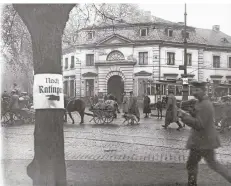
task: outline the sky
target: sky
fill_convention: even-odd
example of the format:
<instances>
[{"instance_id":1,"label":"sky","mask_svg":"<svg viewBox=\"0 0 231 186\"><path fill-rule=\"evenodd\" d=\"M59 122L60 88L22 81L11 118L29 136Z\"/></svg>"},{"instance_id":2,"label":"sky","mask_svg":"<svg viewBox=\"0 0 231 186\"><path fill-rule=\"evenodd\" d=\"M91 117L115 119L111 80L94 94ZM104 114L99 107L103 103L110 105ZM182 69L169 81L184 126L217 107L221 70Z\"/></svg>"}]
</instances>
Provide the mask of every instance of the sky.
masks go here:
<instances>
[{"instance_id":1,"label":"sky","mask_svg":"<svg viewBox=\"0 0 231 186\"><path fill-rule=\"evenodd\" d=\"M213 25L220 25L220 30L225 33L231 36L231 4L193 4L187 3L187 25L189 26L193 26L198 28L202 28L211 29ZM151 11L152 15L171 21L176 22L184 22L184 4L139 4L140 8L149 11Z\"/></svg>"},{"instance_id":2,"label":"sky","mask_svg":"<svg viewBox=\"0 0 231 186\"><path fill-rule=\"evenodd\" d=\"M176 22L184 22L184 3L188 4L187 5L187 26L193 26L198 28L202 28L211 29L213 25L220 25L220 30L225 33L231 36L231 0L188 0L141 0L103 0L105 1L99 0L75 0L77 1L69 0L65 0L65 3L132 3L139 4L140 8L147 11L151 11L152 15L156 16L169 21ZM32 0L30 3L64 3L63 0L59 1L59 0L54 1L42 0L36 1ZM12 1L9 3L29 3L26 1L19 0L15 1Z\"/></svg>"}]
</instances>

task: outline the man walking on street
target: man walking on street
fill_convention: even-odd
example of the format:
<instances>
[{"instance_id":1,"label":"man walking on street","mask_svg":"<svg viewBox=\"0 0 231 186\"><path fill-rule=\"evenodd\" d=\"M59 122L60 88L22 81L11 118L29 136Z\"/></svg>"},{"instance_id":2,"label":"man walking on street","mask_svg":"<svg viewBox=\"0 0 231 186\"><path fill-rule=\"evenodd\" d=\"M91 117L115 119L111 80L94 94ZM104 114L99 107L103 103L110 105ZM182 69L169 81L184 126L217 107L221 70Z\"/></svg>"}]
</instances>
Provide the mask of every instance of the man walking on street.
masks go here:
<instances>
[{"instance_id":1,"label":"man walking on street","mask_svg":"<svg viewBox=\"0 0 231 186\"><path fill-rule=\"evenodd\" d=\"M206 82L195 82L191 84L195 87L193 93L198 100L195 106L194 113L190 115L180 109L179 113L181 118L184 123L192 128L191 133L186 146L190 151L187 163L188 177L188 186L197 186L198 163L200 162L201 158L204 158L207 163L209 167L218 173L222 176L231 184L231 175L228 170L215 159L215 153L214 149L220 147L220 143L214 122L214 109L212 104L209 99L206 95Z\"/></svg>"},{"instance_id":2,"label":"man walking on street","mask_svg":"<svg viewBox=\"0 0 231 186\"><path fill-rule=\"evenodd\" d=\"M158 120L159 118L162 119L162 102L160 98L159 97L156 105L157 111Z\"/></svg>"},{"instance_id":3,"label":"man walking on street","mask_svg":"<svg viewBox=\"0 0 231 186\"><path fill-rule=\"evenodd\" d=\"M167 99L166 114L165 121L165 125L163 125L161 126L165 128L166 130L167 128L171 123L175 122L177 123L179 127L176 129L179 130L182 128L183 128L181 124L178 119L177 112L176 98L175 97L173 93L173 90L169 90L169 94Z\"/></svg>"}]
</instances>

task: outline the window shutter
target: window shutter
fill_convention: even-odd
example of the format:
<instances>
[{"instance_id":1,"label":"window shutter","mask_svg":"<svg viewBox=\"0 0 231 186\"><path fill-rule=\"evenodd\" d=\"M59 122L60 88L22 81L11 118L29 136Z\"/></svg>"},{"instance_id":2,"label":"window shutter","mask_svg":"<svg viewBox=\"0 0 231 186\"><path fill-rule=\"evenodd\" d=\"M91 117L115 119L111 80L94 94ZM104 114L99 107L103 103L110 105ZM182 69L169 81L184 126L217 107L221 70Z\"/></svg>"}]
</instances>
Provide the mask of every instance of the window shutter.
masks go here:
<instances>
[{"instance_id":1,"label":"window shutter","mask_svg":"<svg viewBox=\"0 0 231 186\"><path fill-rule=\"evenodd\" d=\"M168 35L168 28L165 28L165 34Z\"/></svg>"}]
</instances>

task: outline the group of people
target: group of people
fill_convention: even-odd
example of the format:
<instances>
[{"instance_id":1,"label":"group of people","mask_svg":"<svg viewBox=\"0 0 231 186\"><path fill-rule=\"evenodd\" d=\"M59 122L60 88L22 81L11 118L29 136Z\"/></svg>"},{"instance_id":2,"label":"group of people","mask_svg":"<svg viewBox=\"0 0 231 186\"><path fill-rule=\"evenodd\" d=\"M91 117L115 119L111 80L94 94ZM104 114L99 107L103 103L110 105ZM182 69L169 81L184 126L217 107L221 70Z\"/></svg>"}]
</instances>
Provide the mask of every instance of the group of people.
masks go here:
<instances>
[{"instance_id":1,"label":"group of people","mask_svg":"<svg viewBox=\"0 0 231 186\"><path fill-rule=\"evenodd\" d=\"M191 132L187 143L186 148L190 150L189 155L187 162L188 180L188 186L196 186L197 184L198 164L203 157L207 163L209 167L218 173L222 176L231 184L231 172L227 169L216 160L215 153L216 148L220 147L220 142L218 134L216 130L214 120L215 114L213 105L209 98L206 94L206 83L202 82L192 82L193 88L193 94L197 101L196 101L193 112L189 113L186 112L177 107L177 102L175 97L173 91L169 90L169 94L167 97L166 114L164 128L167 128L170 124L174 122L178 124L178 130L182 128L182 123L181 125L180 120L191 128ZM125 92L123 95L123 113L129 113L134 114L140 120L140 115L137 102L137 98L134 96L132 90L129 97ZM146 94L144 97L144 105L143 110L146 118L148 115L151 111L150 106L150 99ZM159 98L157 104L157 109L161 116L162 110L162 103Z\"/></svg>"},{"instance_id":2,"label":"group of people","mask_svg":"<svg viewBox=\"0 0 231 186\"><path fill-rule=\"evenodd\" d=\"M143 113L145 114L145 118L148 118L150 113L151 113L151 104L150 106L151 101L148 95L146 94L144 95L143 106ZM164 98L162 101L160 97L159 97L156 104L157 116L158 119L162 119L163 115L162 116L162 112L164 105L164 100L165 102Z\"/></svg>"},{"instance_id":3,"label":"group of people","mask_svg":"<svg viewBox=\"0 0 231 186\"><path fill-rule=\"evenodd\" d=\"M16 113L20 113L20 111L21 109L27 107L25 108L30 108L31 103L31 99L28 94L27 92L22 92L20 95L19 90L15 89L13 90L12 90L10 94L6 91L4 91L1 97L2 101L2 110L12 110L10 111ZM11 120L13 120L12 117L13 117L11 114Z\"/></svg>"}]
</instances>

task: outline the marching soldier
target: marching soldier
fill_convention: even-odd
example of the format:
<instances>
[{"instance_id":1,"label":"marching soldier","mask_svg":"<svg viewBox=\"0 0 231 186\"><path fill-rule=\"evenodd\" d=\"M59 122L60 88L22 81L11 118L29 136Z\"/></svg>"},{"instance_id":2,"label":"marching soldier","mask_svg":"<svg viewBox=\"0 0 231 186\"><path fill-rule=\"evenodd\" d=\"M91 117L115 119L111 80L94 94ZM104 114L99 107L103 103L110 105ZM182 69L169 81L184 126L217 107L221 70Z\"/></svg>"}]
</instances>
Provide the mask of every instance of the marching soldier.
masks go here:
<instances>
[{"instance_id":1,"label":"marching soldier","mask_svg":"<svg viewBox=\"0 0 231 186\"><path fill-rule=\"evenodd\" d=\"M214 149L220 147L220 141L217 132L215 128L214 119L214 109L212 104L209 99L206 95L206 82L195 82L191 84L194 86L194 92L193 90L194 97L198 100L195 106L194 114L190 115L181 110L179 112L181 118L184 123L192 128L191 133L186 146L190 151L187 163L188 177L188 186L196 186L197 184L198 164L202 157L205 159L209 167L224 177L227 181L231 183L231 175L228 170L217 161L215 157L215 153Z\"/></svg>"}]
</instances>

